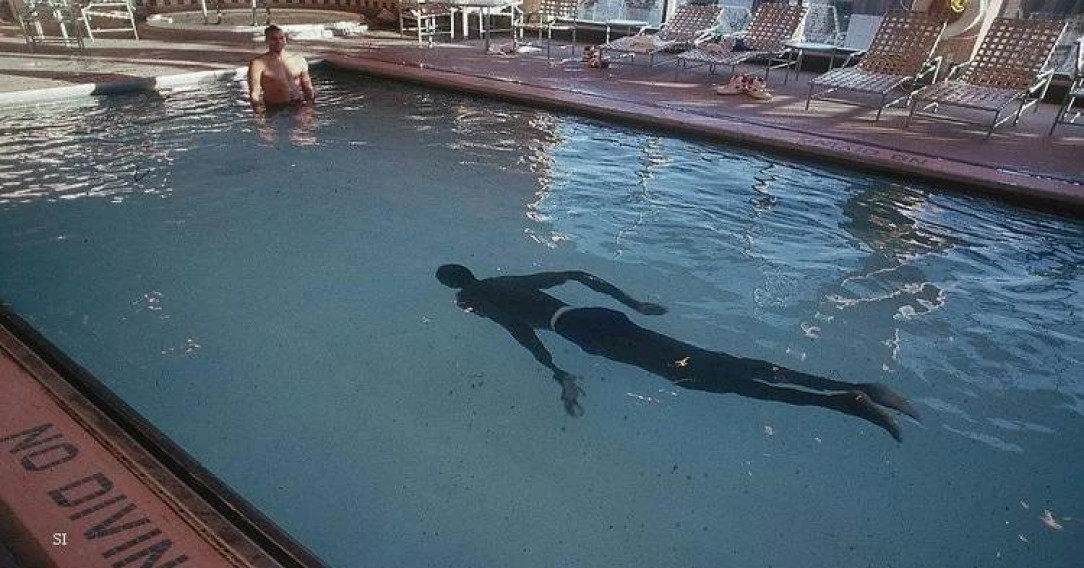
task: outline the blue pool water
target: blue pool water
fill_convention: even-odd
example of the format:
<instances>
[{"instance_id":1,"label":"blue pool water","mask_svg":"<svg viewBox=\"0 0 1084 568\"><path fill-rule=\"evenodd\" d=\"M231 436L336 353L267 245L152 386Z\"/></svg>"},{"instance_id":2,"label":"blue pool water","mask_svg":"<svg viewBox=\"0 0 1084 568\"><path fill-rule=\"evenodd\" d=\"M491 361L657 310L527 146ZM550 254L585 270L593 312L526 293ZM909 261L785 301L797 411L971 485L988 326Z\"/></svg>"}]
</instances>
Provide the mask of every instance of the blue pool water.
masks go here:
<instances>
[{"instance_id":1,"label":"blue pool water","mask_svg":"<svg viewBox=\"0 0 1084 568\"><path fill-rule=\"evenodd\" d=\"M1083 555L1084 359L1084 224L895 180L585 119L343 75L318 76L322 102L312 115L253 119L238 85L105 98L0 113L0 297L220 477L334 567L407 566L1074 567ZM638 324L698 345L842 380L882 382L911 398L925 422L903 421L903 444L861 420L827 410L678 389L660 377L583 352L551 332L538 332L560 365L583 378L585 416L567 417L547 371L495 323L463 313L433 276L437 265L463 262L482 277L574 268L602 276L637 298L668 306L666 316L631 316ZM551 291L574 305L622 306L573 283Z\"/></svg>"}]
</instances>

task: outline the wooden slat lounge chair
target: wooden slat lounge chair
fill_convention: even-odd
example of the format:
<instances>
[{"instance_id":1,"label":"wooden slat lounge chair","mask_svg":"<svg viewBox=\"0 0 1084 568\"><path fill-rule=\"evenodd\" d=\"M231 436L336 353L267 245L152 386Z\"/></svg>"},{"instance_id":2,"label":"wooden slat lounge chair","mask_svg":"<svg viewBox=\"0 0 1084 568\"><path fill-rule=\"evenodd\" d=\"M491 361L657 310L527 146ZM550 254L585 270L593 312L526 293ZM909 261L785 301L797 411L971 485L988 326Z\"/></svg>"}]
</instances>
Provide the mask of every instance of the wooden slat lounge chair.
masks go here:
<instances>
[{"instance_id":1,"label":"wooden slat lounge chair","mask_svg":"<svg viewBox=\"0 0 1084 568\"><path fill-rule=\"evenodd\" d=\"M1073 70L1072 81L1068 88L1062 104L1059 108L1049 133L1051 136L1059 124L1067 124L1079 126L1084 126L1084 122L1077 123L1076 120L1080 118L1083 113L1073 108L1077 99L1084 99L1084 35L1076 39L1073 57Z\"/></svg>"},{"instance_id":2,"label":"wooden slat lounge chair","mask_svg":"<svg viewBox=\"0 0 1084 568\"><path fill-rule=\"evenodd\" d=\"M537 31L540 42L544 31L546 34L546 58L550 60L552 33L555 30L571 31L572 53L575 54L575 49L579 0L541 0L536 9L523 14L522 21L513 21L514 38L523 30Z\"/></svg>"},{"instance_id":3,"label":"wooden slat lounge chair","mask_svg":"<svg viewBox=\"0 0 1084 568\"><path fill-rule=\"evenodd\" d=\"M914 94L907 123L916 115L972 124L987 124L959 117L951 117L924 111L949 106L994 113L986 132L987 139L996 127L1011 119L1016 124L1025 108L1035 105L1043 98L1053 75L1053 69L1044 70L1066 22L998 18L992 24L981 43L974 59L953 67L946 80L923 88ZM1014 102L1020 102L1017 111L1010 116L1002 117L1002 112Z\"/></svg>"},{"instance_id":4,"label":"wooden slat lounge chair","mask_svg":"<svg viewBox=\"0 0 1084 568\"><path fill-rule=\"evenodd\" d=\"M878 103L871 107L877 109L876 120L880 119L884 108L902 101L909 101L913 87L922 81L936 76L941 59L931 57L946 23L941 18L922 12L895 10L885 15L875 35L869 50L855 67L833 69L811 80L806 106L807 111L812 100L827 100L860 106L870 106L860 101L836 96L844 91L861 95L880 97ZM904 93L890 100L890 96L902 88Z\"/></svg>"},{"instance_id":5,"label":"wooden slat lounge chair","mask_svg":"<svg viewBox=\"0 0 1084 568\"><path fill-rule=\"evenodd\" d=\"M752 59L762 58L767 60L765 79L772 69L792 65L790 58L782 59L787 50L785 44L792 39L802 22L806 12L806 6L793 6L781 3L760 4L754 13L748 29L740 40L747 49L742 51L727 50L723 43L705 43L677 56L682 67L693 65L708 65L712 74L718 65L730 65L732 74L737 65ZM737 45L726 40L726 44Z\"/></svg>"},{"instance_id":6,"label":"wooden slat lounge chair","mask_svg":"<svg viewBox=\"0 0 1084 568\"><path fill-rule=\"evenodd\" d=\"M710 34L721 11L719 7L712 5L699 5L687 4L678 7L672 17L666 21L657 33L651 34L644 32L619 38L599 47L604 57L607 51L619 52L625 55L649 54L649 64L654 65L654 56L664 51L679 51L690 47Z\"/></svg>"}]
</instances>

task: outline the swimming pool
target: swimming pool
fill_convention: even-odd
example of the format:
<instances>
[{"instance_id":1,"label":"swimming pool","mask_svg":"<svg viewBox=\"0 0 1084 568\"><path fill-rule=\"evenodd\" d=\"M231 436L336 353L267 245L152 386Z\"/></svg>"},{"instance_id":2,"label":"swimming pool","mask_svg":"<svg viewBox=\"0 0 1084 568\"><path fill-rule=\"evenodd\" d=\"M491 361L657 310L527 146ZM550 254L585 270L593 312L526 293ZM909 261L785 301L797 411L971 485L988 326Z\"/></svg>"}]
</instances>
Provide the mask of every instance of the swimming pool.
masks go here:
<instances>
[{"instance_id":1,"label":"swimming pool","mask_svg":"<svg viewBox=\"0 0 1084 568\"><path fill-rule=\"evenodd\" d=\"M0 297L210 469L333 566L1073 566L1080 554L1081 382L1084 224L895 180L531 109L326 72L318 77L322 101L314 114L253 120L238 85L86 100L39 108L2 111L0 149ZM583 378L585 416L567 417L548 373L498 325L461 312L433 272L449 261L467 265L480 276L578 268L606 278L633 296L669 307L667 316L630 316L643 326L698 345L843 380L883 382L913 399L925 422L903 421L903 444L863 421L831 411L679 389L653 374L586 354L553 333L538 332L560 365ZM573 284L552 291L574 305L622 306Z\"/></svg>"}]
</instances>

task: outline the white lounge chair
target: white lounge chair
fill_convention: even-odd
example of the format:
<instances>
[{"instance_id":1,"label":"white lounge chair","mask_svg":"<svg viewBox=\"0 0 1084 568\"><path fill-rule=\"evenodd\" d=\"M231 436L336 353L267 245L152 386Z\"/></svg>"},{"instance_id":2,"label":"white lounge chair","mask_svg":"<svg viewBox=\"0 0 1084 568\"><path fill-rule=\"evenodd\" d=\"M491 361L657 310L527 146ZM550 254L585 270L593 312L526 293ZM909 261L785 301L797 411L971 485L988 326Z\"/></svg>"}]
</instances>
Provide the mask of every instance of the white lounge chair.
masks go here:
<instances>
[{"instance_id":1,"label":"white lounge chair","mask_svg":"<svg viewBox=\"0 0 1084 568\"><path fill-rule=\"evenodd\" d=\"M89 0L82 5L81 16L86 28L88 36L93 41L95 33L124 33L131 32L135 39L139 39L133 9L129 0ZM103 19L115 22L119 21L122 25L118 27L95 27L94 19Z\"/></svg>"}]
</instances>

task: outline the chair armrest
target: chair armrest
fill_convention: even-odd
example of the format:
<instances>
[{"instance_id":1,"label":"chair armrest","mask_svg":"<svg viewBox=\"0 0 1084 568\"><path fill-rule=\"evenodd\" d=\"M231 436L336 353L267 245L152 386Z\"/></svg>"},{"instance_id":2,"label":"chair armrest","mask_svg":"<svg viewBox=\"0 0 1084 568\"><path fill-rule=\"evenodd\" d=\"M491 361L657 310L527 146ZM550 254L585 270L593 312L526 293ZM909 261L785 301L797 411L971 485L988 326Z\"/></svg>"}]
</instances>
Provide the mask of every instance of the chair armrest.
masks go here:
<instances>
[{"instance_id":1,"label":"chair armrest","mask_svg":"<svg viewBox=\"0 0 1084 568\"><path fill-rule=\"evenodd\" d=\"M930 78L929 82L932 83L936 81L940 71L944 59L943 56L937 56L927 60L924 64L922 70L917 74L916 79L920 81ZM951 78L953 72L951 69L946 78Z\"/></svg>"},{"instance_id":2,"label":"chair armrest","mask_svg":"<svg viewBox=\"0 0 1084 568\"><path fill-rule=\"evenodd\" d=\"M867 50L848 50L846 57L842 63L840 67L846 67L852 64L853 61L862 57L869 51Z\"/></svg>"},{"instance_id":3,"label":"chair armrest","mask_svg":"<svg viewBox=\"0 0 1084 568\"><path fill-rule=\"evenodd\" d=\"M956 77L963 72L973 64L973 61L970 60L951 66L946 76L946 79L952 79Z\"/></svg>"},{"instance_id":4,"label":"chair armrest","mask_svg":"<svg viewBox=\"0 0 1084 568\"><path fill-rule=\"evenodd\" d=\"M1084 36L1080 36L1075 41L1076 56L1075 61L1075 77L1079 78L1084 77Z\"/></svg>"},{"instance_id":5,"label":"chair armrest","mask_svg":"<svg viewBox=\"0 0 1084 568\"><path fill-rule=\"evenodd\" d=\"M1037 92L1043 91L1049 83L1055 73L1056 69L1047 69L1038 74L1032 83L1028 88L1028 94L1033 95Z\"/></svg>"},{"instance_id":6,"label":"chair armrest","mask_svg":"<svg viewBox=\"0 0 1084 568\"><path fill-rule=\"evenodd\" d=\"M697 31L693 38L692 44L697 45L703 42L714 38L714 28L709 28Z\"/></svg>"}]
</instances>

